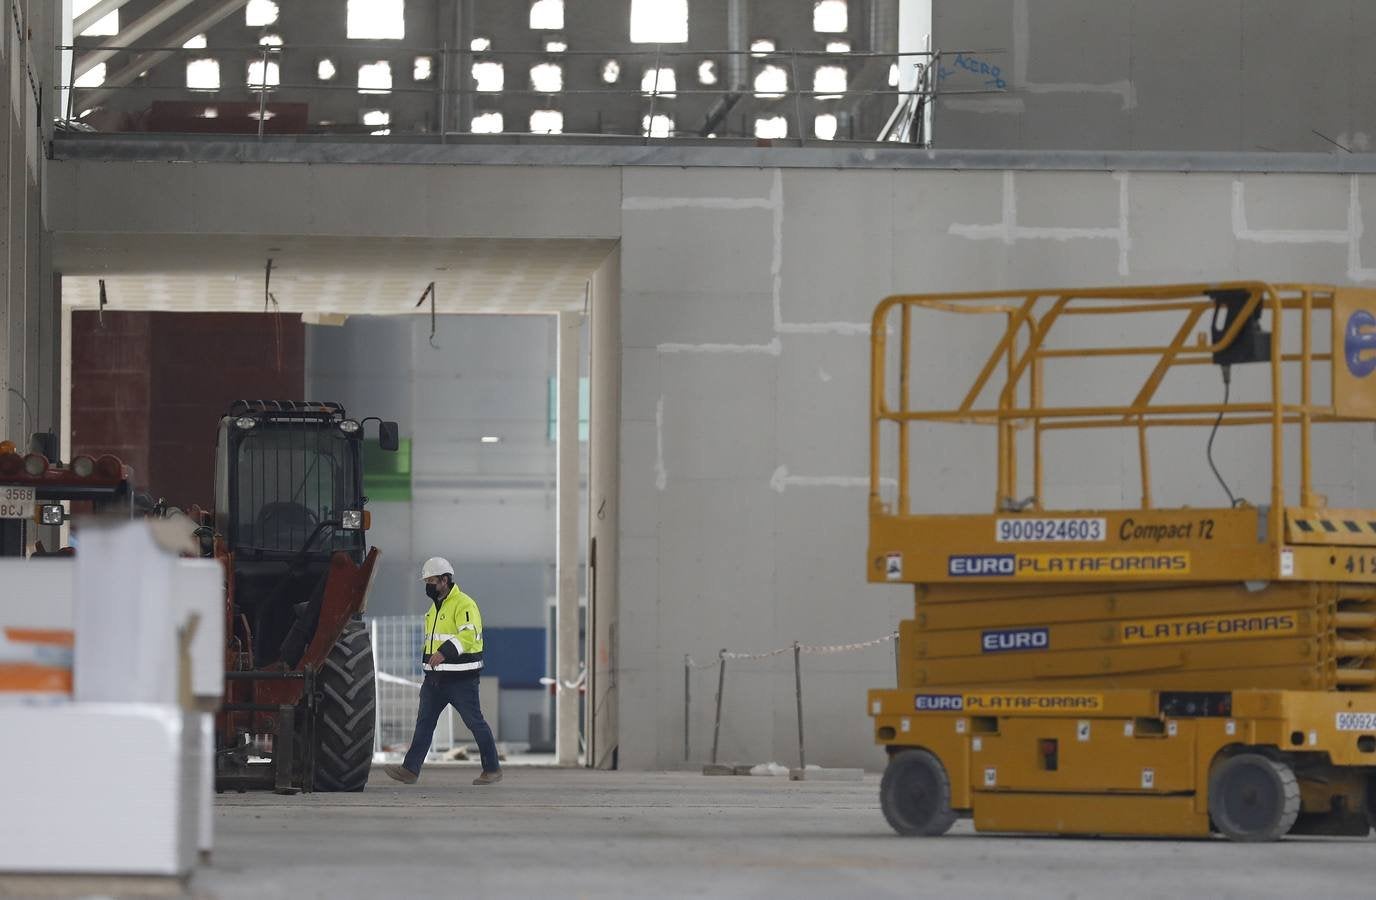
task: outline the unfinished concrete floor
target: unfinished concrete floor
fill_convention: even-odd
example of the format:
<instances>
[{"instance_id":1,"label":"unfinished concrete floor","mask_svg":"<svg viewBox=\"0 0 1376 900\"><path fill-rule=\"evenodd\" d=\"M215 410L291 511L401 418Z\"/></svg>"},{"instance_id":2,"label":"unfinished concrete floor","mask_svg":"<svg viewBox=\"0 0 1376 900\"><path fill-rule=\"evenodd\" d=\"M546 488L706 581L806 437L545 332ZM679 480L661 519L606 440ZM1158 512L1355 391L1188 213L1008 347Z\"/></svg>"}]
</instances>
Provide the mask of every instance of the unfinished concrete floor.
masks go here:
<instances>
[{"instance_id":1,"label":"unfinished concrete floor","mask_svg":"<svg viewBox=\"0 0 1376 900\"><path fill-rule=\"evenodd\" d=\"M858 783L791 782L783 778L569 771L511 767L500 785L479 789L469 784L477 769L464 766L431 766L417 786L396 785L376 770L366 792L285 797L268 794L222 795L219 799L215 860L190 885L193 895L230 898L383 897L916 897L1157 897L1368 896L1376 863L1376 840L1293 840L1277 845L1235 845L1220 841L1085 840L975 836L964 821L945 839L903 839L891 834L877 806L877 775Z\"/></svg>"}]
</instances>

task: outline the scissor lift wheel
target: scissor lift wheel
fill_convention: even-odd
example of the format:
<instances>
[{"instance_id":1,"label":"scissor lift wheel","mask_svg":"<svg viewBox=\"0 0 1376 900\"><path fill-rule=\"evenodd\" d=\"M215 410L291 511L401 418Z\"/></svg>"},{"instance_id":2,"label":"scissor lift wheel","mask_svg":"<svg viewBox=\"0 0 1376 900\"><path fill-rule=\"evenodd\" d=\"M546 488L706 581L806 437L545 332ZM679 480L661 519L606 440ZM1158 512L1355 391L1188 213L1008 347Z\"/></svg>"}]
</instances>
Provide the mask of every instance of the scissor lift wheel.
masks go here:
<instances>
[{"instance_id":1,"label":"scissor lift wheel","mask_svg":"<svg viewBox=\"0 0 1376 900\"><path fill-rule=\"evenodd\" d=\"M957 817L950 807L951 789L948 775L940 761L928 751L912 748L892 755L881 781L881 807L887 821L900 835L917 836L938 836L947 832Z\"/></svg>"},{"instance_id":2,"label":"scissor lift wheel","mask_svg":"<svg viewBox=\"0 0 1376 900\"><path fill-rule=\"evenodd\" d=\"M1230 840L1241 842L1266 842L1278 840L1294 825L1300 809L1300 791L1294 772L1288 764L1256 753L1243 753L1224 759L1215 765L1209 783L1209 811L1215 827Z\"/></svg>"}]
</instances>

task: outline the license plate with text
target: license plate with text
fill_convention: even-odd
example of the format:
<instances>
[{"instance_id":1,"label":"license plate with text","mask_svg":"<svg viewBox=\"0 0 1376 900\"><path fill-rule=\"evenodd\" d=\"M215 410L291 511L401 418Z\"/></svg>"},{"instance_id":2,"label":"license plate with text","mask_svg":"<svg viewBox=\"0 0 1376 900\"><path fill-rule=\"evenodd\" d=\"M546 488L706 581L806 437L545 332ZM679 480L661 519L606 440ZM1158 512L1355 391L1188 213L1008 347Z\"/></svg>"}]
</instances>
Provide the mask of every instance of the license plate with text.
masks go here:
<instances>
[{"instance_id":1,"label":"license plate with text","mask_svg":"<svg viewBox=\"0 0 1376 900\"><path fill-rule=\"evenodd\" d=\"M0 490L0 518L31 518L34 512L36 497L35 488L31 487L3 486Z\"/></svg>"},{"instance_id":2,"label":"license plate with text","mask_svg":"<svg viewBox=\"0 0 1376 900\"><path fill-rule=\"evenodd\" d=\"M1102 518L999 518L996 523L996 541L1000 543L1033 542L1103 542L1106 538L1106 520Z\"/></svg>"},{"instance_id":3,"label":"license plate with text","mask_svg":"<svg viewBox=\"0 0 1376 900\"><path fill-rule=\"evenodd\" d=\"M1376 713L1345 712L1336 714L1336 730L1341 731L1376 731Z\"/></svg>"}]
</instances>

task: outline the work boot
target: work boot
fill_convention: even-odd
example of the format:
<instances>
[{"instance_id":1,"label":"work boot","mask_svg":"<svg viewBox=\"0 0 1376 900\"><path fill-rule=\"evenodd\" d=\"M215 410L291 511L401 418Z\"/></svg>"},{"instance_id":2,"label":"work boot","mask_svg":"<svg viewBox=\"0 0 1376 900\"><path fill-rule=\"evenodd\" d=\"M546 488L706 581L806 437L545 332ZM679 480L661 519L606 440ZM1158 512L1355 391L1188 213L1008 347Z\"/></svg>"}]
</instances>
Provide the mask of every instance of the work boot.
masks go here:
<instances>
[{"instance_id":1,"label":"work boot","mask_svg":"<svg viewBox=\"0 0 1376 900\"><path fill-rule=\"evenodd\" d=\"M388 765L384 767L385 773L394 780L407 784L415 784L419 776L400 765Z\"/></svg>"},{"instance_id":2,"label":"work boot","mask_svg":"<svg viewBox=\"0 0 1376 900\"><path fill-rule=\"evenodd\" d=\"M494 784L501 781L503 776L501 770L498 770L490 772L484 771L478 777L474 779L473 784L478 786Z\"/></svg>"}]
</instances>

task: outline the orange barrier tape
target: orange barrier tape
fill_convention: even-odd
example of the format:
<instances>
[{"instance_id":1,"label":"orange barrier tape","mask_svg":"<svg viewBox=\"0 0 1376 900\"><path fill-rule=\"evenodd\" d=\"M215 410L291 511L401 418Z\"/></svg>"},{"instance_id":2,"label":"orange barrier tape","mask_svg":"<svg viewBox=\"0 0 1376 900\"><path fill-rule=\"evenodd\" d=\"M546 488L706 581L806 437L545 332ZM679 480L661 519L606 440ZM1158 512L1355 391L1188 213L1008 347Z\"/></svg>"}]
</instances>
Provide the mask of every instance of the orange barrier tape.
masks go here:
<instances>
[{"instance_id":1,"label":"orange barrier tape","mask_svg":"<svg viewBox=\"0 0 1376 900\"><path fill-rule=\"evenodd\" d=\"M69 629L46 629L4 628L4 634L7 639L17 642L67 647L74 647L74 633Z\"/></svg>"},{"instance_id":2,"label":"orange barrier tape","mask_svg":"<svg viewBox=\"0 0 1376 900\"><path fill-rule=\"evenodd\" d=\"M71 693L74 684L71 669L27 663L0 663L0 692L63 693Z\"/></svg>"}]
</instances>

